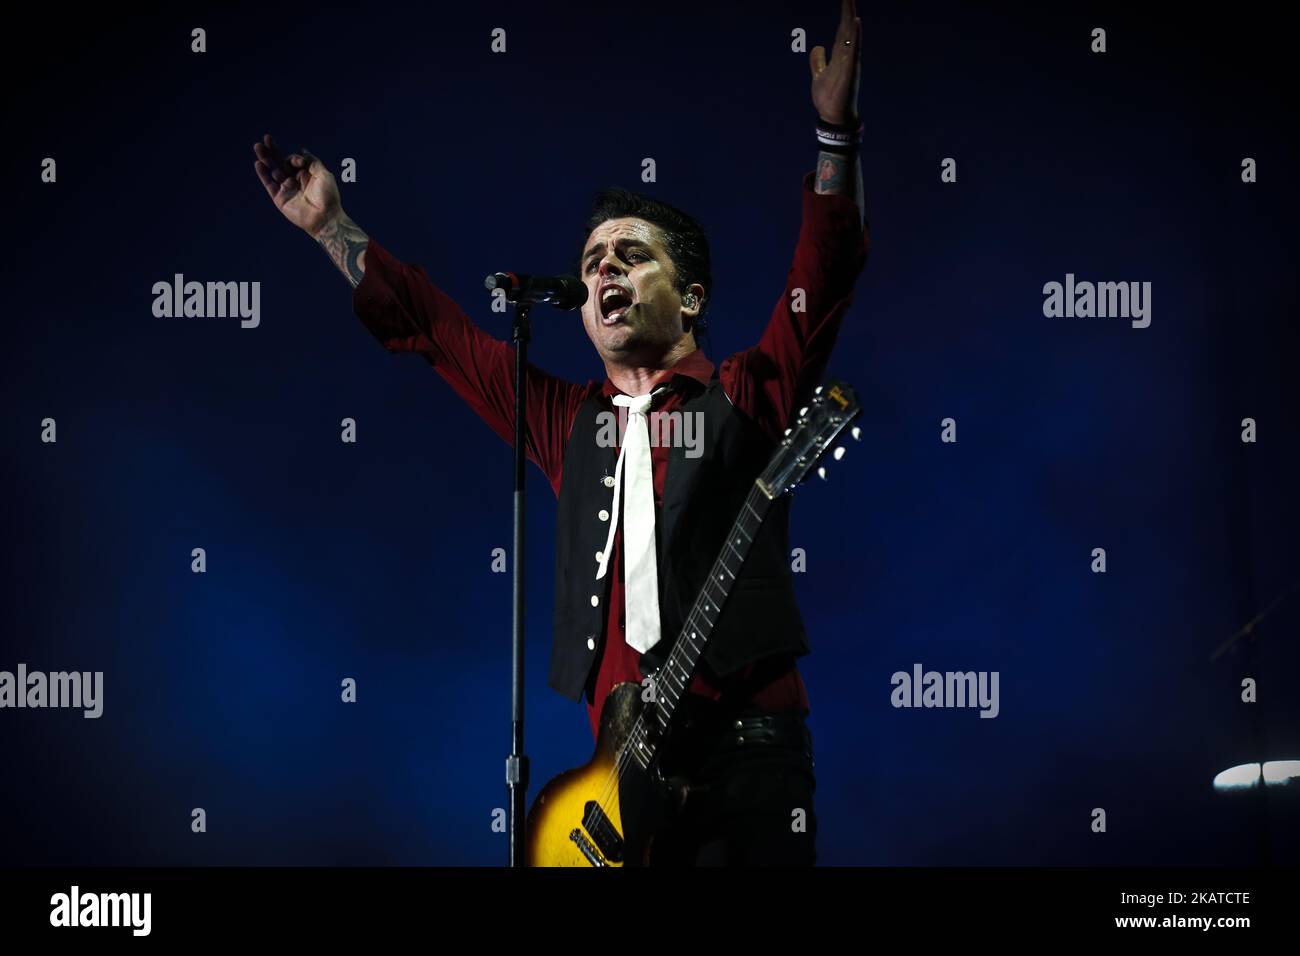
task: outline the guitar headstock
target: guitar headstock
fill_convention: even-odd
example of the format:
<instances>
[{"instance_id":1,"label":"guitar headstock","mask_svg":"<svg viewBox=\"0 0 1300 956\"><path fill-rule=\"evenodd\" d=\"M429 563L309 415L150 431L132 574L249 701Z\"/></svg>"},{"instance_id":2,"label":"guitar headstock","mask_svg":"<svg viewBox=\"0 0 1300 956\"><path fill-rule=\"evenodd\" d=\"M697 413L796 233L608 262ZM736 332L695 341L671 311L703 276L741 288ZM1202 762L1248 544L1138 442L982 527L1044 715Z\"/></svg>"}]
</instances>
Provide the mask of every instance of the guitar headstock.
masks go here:
<instances>
[{"instance_id":1,"label":"guitar headstock","mask_svg":"<svg viewBox=\"0 0 1300 956\"><path fill-rule=\"evenodd\" d=\"M791 490L816 468L820 477L826 478L826 466L819 463L830 453L830 446L839 435L862 410L853 388L841 380L833 379L816 388L811 403L801 408L791 426L786 431L780 447L757 482L764 493L772 500ZM832 460L839 460L845 453L844 446L838 446L831 455ZM850 433L853 439L860 440L860 429L854 426Z\"/></svg>"}]
</instances>

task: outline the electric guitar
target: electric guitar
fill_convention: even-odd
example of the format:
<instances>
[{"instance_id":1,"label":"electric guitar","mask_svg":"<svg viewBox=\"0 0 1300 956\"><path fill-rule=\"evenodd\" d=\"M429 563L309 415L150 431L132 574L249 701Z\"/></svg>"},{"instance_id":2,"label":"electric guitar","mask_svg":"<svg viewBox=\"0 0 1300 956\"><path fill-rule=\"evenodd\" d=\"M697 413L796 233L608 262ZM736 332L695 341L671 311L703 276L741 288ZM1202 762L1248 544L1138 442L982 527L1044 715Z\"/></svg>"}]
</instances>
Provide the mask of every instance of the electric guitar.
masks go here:
<instances>
[{"instance_id":1,"label":"electric guitar","mask_svg":"<svg viewBox=\"0 0 1300 956\"><path fill-rule=\"evenodd\" d=\"M818 465L837 436L862 410L850 385L834 379L815 390L811 404L802 408L764 472L757 478L664 664L649 675L653 692L648 700L641 684L619 683L603 704L594 755L586 765L560 773L540 790L526 818L525 862L529 866L615 867L647 864L654 835L687 798L683 782L663 776L659 763L659 747L671 728L675 708L683 696L752 542L772 503L807 478L815 466L823 479L826 467ZM832 456L837 461L845 451L839 446ZM854 426L851 437L859 439L860 430Z\"/></svg>"}]
</instances>

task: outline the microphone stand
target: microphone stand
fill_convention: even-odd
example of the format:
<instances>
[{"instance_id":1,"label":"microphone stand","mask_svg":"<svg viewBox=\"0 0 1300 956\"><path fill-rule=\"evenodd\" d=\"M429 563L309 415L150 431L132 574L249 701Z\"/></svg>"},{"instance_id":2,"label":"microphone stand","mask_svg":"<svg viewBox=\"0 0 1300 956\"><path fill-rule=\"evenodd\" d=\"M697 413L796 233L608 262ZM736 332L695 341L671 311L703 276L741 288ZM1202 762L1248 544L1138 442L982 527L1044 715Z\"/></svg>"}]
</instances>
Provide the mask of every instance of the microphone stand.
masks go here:
<instances>
[{"instance_id":1,"label":"microphone stand","mask_svg":"<svg viewBox=\"0 0 1300 956\"><path fill-rule=\"evenodd\" d=\"M563 308L574 308L586 301L587 291L580 281L573 277L541 278L510 273L496 273L485 278L485 288L493 290L511 290L506 299L516 306L513 325L515 394L512 598L512 750L506 761L506 781L509 792L509 867L525 866L526 798L529 774L528 758L524 753L524 642L525 594L525 482L527 422L526 415L526 382L527 352L530 336L529 317L533 300L561 304Z\"/></svg>"},{"instance_id":2,"label":"microphone stand","mask_svg":"<svg viewBox=\"0 0 1300 956\"><path fill-rule=\"evenodd\" d=\"M506 781L510 796L509 845L509 867L523 867L529 763L524 751L524 710L525 510L526 373L527 351L530 335L529 315L531 303L519 300L515 305L512 339L515 344L515 397L512 594L513 601L512 636L511 726L512 750L506 761Z\"/></svg>"}]
</instances>

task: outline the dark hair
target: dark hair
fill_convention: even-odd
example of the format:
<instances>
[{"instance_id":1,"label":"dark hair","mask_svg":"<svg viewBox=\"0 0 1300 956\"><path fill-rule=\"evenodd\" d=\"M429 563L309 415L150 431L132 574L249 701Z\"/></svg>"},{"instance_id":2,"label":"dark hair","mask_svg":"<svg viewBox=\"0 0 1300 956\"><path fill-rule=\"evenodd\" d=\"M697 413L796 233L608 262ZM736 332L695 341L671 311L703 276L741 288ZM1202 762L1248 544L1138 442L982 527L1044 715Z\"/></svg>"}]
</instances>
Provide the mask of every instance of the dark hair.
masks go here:
<instances>
[{"instance_id":1,"label":"dark hair","mask_svg":"<svg viewBox=\"0 0 1300 956\"><path fill-rule=\"evenodd\" d=\"M705 288L700 310L694 324L697 343L708 331L705 317L712 288L711 261L707 237L700 223L689 215L665 202L620 188L611 187L596 191L579 250L575 273L582 278L582 253L587 239L595 228L607 220L621 218L639 218L659 228L663 235L664 244L673 264L676 290L682 294L691 283L698 283Z\"/></svg>"}]
</instances>

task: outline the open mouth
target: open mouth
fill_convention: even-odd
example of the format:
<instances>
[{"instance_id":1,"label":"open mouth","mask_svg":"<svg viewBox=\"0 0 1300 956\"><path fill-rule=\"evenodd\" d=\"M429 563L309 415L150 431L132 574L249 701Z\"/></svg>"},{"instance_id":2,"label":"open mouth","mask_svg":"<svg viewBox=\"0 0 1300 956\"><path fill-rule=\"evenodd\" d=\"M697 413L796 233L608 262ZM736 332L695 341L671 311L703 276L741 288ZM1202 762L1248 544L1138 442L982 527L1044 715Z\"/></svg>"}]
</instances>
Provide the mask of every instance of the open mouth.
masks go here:
<instances>
[{"instance_id":1,"label":"open mouth","mask_svg":"<svg viewBox=\"0 0 1300 956\"><path fill-rule=\"evenodd\" d=\"M632 297L628 291L619 286L612 285L606 287L602 292L600 300L600 310L603 324L607 326L615 324L623 320L628 310L633 304Z\"/></svg>"}]
</instances>

